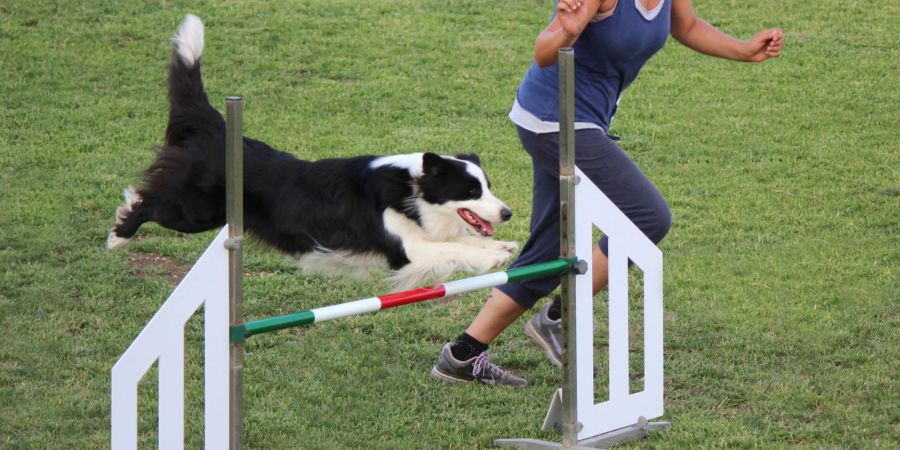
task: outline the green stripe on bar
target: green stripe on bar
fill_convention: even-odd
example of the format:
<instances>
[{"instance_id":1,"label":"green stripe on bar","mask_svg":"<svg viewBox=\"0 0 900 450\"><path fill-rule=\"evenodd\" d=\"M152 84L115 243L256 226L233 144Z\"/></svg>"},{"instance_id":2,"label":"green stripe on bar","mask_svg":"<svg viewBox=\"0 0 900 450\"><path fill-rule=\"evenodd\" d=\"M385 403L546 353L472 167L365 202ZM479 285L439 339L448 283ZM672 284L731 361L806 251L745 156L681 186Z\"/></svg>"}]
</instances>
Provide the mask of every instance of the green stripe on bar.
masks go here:
<instances>
[{"instance_id":1,"label":"green stripe on bar","mask_svg":"<svg viewBox=\"0 0 900 450\"><path fill-rule=\"evenodd\" d=\"M244 324L238 325L233 325L229 327L229 338L231 343L243 343L246 337L246 332Z\"/></svg>"},{"instance_id":2,"label":"green stripe on bar","mask_svg":"<svg viewBox=\"0 0 900 450\"><path fill-rule=\"evenodd\" d=\"M246 338L257 334L269 332L291 327L306 325L315 322L315 316L311 310L308 310L286 315L268 318L244 323L242 326L244 330L243 336Z\"/></svg>"},{"instance_id":3,"label":"green stripe on bar","mask_svg":"<svg viewBox=\"0 0 900 450\"><path fill-rule=\"evenodd\" d=\"M508 282L513 282L546 277L554 275L558 275L570 270L576 262L576 258L566 259L568 258L560 258L558 260L511 269L506 271L508 278Z\"/></svg>"}]
</instances>

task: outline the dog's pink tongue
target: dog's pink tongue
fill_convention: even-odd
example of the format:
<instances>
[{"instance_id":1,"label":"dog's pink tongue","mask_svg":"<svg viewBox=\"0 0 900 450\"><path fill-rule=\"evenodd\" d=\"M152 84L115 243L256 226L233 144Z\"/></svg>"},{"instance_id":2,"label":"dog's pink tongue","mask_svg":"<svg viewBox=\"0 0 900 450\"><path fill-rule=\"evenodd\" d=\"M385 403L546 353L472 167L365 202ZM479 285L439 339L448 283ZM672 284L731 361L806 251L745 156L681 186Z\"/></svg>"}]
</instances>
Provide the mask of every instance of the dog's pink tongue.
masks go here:
<instances>
[{"instance_id":1,"label":"dog's pink tongue","mask_svg":"<svg viewBox=\"0 0 900 450\"><path fill-rule=\"evenodd\" d=\"M476 214L472 212L471 216L477 221L480 228L481 234L487 237L491 237L493 235L494 231L493 225L488 221L485 220Z\"/></svg>"},{"instance_id":2,"label":"dog's pink tongue","mask_svg":"<svg viewBox=\"0 0 900 450\"><path fill-rule=\"evenodd\" d=\"M492 224L479 216L479 215L468 209L463 208L458 210L458 212L463 219L471 225L476 228L479 233L480 234L486 237L490 237L494 234L494 229Z\"/></svg>"},{"instance_id":3,"label":"dog's pink tongue","mask_svg":"<svg viewBox=\"0 0 900 450\"><path fill-rule=\"evenodd\" d=\"M494 234L494 230L493 225L489 222L478 217L480 223L483 228L484 232L484 234L488 237L492 236Z\"/></svg>"}]
</instances>

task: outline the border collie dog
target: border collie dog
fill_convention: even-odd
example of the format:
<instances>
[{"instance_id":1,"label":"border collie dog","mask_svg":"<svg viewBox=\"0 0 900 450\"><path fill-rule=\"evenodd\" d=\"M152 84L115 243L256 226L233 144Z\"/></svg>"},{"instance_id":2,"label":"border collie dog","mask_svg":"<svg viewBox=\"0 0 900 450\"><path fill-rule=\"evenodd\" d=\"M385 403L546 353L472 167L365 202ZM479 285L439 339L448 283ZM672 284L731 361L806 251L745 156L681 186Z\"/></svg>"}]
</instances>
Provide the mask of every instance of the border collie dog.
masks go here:
<instances>
[{"instance_id":1,"label":"border collie dog","mask_svg":"<svg viewBox=\"0 0 900 450\"><path fill-rule=\"evenodd\" d=\"M410 288L431 277L443 279L457 270L480 274L505 263L517 249L517 243L491 240L495 224L509 220L512 210L490 192L490 183L476 155L440 156L430 152L381 157L371 156L305 161L244 136L244 199L245 229L259 239L295 258L304 269L329 274L337 272L362 274L373 268L389 269L395 288ZM138 190L125 189L125 204L116 210L116 223L106 242L111 250L127 243L144 222L155 222L166 228L188 233L211 230L225 225L225 121L209 102L201 79L200 60L204 45L203 23L195 16L187 15L173 40L173 54L168 76L169 118L163 147L144 175L144 183Z\"/></svg>"}]
</instances>

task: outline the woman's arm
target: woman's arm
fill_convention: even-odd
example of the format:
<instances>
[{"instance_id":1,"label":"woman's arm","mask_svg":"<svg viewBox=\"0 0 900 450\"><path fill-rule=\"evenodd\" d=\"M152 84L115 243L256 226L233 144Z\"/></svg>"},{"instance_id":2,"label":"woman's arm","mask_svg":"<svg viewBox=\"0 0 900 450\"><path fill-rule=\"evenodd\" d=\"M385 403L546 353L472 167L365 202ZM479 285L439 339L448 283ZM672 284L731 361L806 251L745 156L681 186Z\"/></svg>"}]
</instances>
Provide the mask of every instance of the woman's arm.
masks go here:
<instances>
[{"instance_id":1,"label":"woman's arm","mask_svg":"<svg viewBox=\"0 0 900 450\"><path fill-rule=\"evenodd\" d=\"M604 7L608 8L609 0L560 0L557 6L556 15L550 23L540 34L536 40L534 58L539 66L544 67L556 64L558 56L558 49L573 45L581 33L595 15L599 12L605 12Z\"/></svg>"},{"instance_id":2,"label":"woman's arm","mask_svg":"<svg viewBox=\"0 0 900 450\"><path fill-rule=\"evenodd\" d=\"M759 62L772 57L778 57L784 45L784 35L781 29L774 28L761 31L747 41L740 40L723 33L705 21L697 17L693 10L690 0L673 0L672 7L671 34L674 38L687 47L698 52L709 55L738 61Z\"/></svg>"}]
</instances>

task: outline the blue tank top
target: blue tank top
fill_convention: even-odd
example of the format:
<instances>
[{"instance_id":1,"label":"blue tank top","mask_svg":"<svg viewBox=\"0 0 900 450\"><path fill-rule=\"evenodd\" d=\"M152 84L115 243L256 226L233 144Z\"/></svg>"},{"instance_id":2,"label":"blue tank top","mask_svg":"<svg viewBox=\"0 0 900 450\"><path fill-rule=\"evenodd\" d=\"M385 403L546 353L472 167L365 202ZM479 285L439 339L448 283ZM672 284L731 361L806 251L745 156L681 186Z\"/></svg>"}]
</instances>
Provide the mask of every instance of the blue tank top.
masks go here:
<instances>
[{"instance_id":1,"label":"blue tank top","mask_svg":"<svg viewBox=\"0 0 900 450\"><path fill-rule=\"evenodd\" d=\"M595 124L607 132L620 95L632 82L648 59L663 47L669 34L670 26L670 0L663 0L653 11L639 10L641 6L637 0L618 0L612 15L599 21L588 24L574 45L575 55L574 73L575 121ZM517 101L521 107L543 121L559 123L558 86L558 64L542 68L533 62L517 90Z\"/></svg>"}]
</instances>

